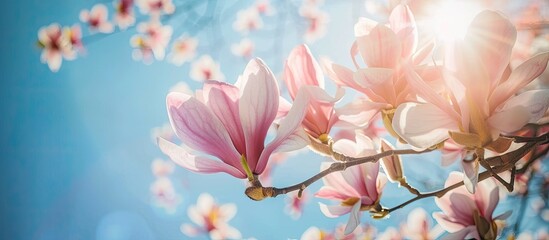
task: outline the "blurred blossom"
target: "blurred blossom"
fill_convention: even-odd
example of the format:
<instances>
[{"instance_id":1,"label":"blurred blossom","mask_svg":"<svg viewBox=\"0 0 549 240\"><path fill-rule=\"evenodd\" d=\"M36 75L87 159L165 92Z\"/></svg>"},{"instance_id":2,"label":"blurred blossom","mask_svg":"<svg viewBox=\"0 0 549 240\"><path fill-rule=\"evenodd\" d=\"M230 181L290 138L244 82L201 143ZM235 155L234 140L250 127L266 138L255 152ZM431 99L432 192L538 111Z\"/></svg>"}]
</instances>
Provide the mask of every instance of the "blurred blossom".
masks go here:
<instances>
[{"instance_id":1,"label":"blurred blossom","mask_svg":"<svg viewBox=\"0 0 549 240\"><path fill-rule=\"evenodd\" d=\"M440 198L435 198L435 202L442 211L433 213L433 216L443 229L449 232L448 238L461 239L465 238L488 239L494 239L500 234L502 229L498 228L497 221L503 221L512 213L510 211L495 217L492 216L495 209L499 202L499 189L494 180L490 178L478 183L478 187L474 194L469 193L463 186L450 191ZM445 184L445 188L459 182L463 179L463 174L456 172L451 172Z\"/></svg>"},{"instance_id":2,"label":"blurred blossom","mask_svg":"<svg viewBox=\"0 0 549 240\"><path fill-rule=\"evenodd\" d=\"M227 204L217 204L211 195L207 193L202 193L197 200L197 204L189 206L188 211L188 217L197 225L193 225L185 223L181 225L180 230L186 235L190 237L196 237L200 235L206 235L212 239L241 239L241 233L235 228L229 225L228 221L234 217L237 211L236 205L231 203Z\"/></svg>"},{"instance_id":3,"label":"blurred blossom","mask_svg":"<svg viewBox=\"0 0 549 240\"><path fill-rule=\"evenodd\" d=\"M57 72L61 66L63 57L64 59L71 60L75 58L75 53L72 48L70 40L63 33L59 24L53 23L48 26L40 28L38 32L38 45L42 48L41 59L42 63L47 63L51 71Z\"/></svg>"},{"instance_id":4,"label":"blurred blossom","mask_svg":"<svg viewBox=\"0 0 549 240\"><path fill-rule=\"evenodd\" d=\"M193 91L192 91L187 83L183 81L179 81L181 82L178 82L170 88L168 92L178 92L191 95L192 93L193 95Z\"/></svg>"},{"instance_id":5,"label":"blurred blossom","mask_svg":"<svg viewBox=\"0 0 549 240\"><path fill-rule=\"evenodd\" d=\"M143 62L148 64L152 63L152 56L157 60L163 60L165 55L165 50L170 40L172 34L172 30L171 26L163 25L158 21L152 20L150 22L140 23L137 27L138 34L132 36L130 41L131 45L135 48L133 56L135 60L143 60Z\"/></svg>"},{"instance_id":6,"label":"blurred blossom","mask_svg":"<svg viewBox=\"0 0 549 240\"><path fill-rule=\"evenodd\" d=\"M182 36L173 42L171 51L168 57L171 63L177 66L180 66L187 62L190 62L195 56L198 43L198 40L195 38Z\"/></svg>"},{"instance_id":7,"label":"blurred blossom","mask_svg":"<svg viewBox=\"0 0 549 240\"><path fill-rule=\"evenodd\" d=\"M191 66L190 76L193 80L198 81L214 80L219 81L224 81L224 76L220 69L219 64L214 61L209 55L203 55L198 59L193 62Z\"/></svg>"},{"instance_id":8,"label":"blurred blossom","mask_svg":"<svg viewBox=\"0 0 549 240\"><path fill-rule=\"evenodd\" d=\"M235 30L243 34L248 34L249 32L258 30L262 28L263 28L263 22L259 14L258 9L254 7L249 7L251 8L244 9L237 12L236 20L233 24L234 31Z\"/></svg>"},{"instance_id":9,"label":"blurred blossom","mask_svg":"<svg viewBox=\"0 0 549 240\"><path fill-rule=\"evenodd\" d=\"M173 173L175 167L172 161L167 161L160 159L154 159L151 165L151 169L153 173L156 177L166 177Z\"/></svg>"},{"instance_id":10,"label":"blurred blossom","mask_svg":"<svg viewBox=\"0 0 549 240\"><path fill-rule=\"evenodd\" d=\"M166 177L159 177L151 185L150 189L152 196L153 203L157 206L165 209L167 213L174 214L178 206L181 202L181 198L176 192L170 179Z\"/></svg>"},{"instance_id":11,"label":"blurred blossom","mask_svg":"<svg viewBox=\"0 0 549 240\"><path fill-rule=\"evenodd\" d=\"M396 228L392 227L387 227L384 232L382 232L377 235L377 239L384 240L403 240L404 238L401 234Z\"/></svg>"},{"instance_id":12,"label":"blurred blossom","mask_svg":"<svg viewBox=\"0 0 549 240\"><path fill-rule=\"evenodd\" d=\"M174 13L175 9L175 7L172 2L172 0L136 0L136 3L140 10L143 14L149 14L154 17L157 17L162 14L170 14Z\"/></svg>"},{"instance_id":13,"label":"blurred blossom","mask_svg":"<svg viewBox=\"0 0 549 240\"><path fill-rule=\"evenodd\" d=\"M259 14L269 16L274 14L275 12L275 11L271 4L270 0L256 0L255 5L256 8Z\"/></svg>"},{"instance_id":14,"label":"blurred blossom","mask_svg":"<svg viewBox=\"0 0 549 240\"><path fill-rule=\"evenodd\" d=\"M377 230L373 226L367 225L358 226L354 231L348 234L344 234L345 225L338 225L336 228L330 231L327 231L314 226L307 229L302 235L300 239L303 240L351 240L360 239L365 240L372 239L376 239L376 234Z\"/></svg>"},{"instance_id":15,"label":"blurred blossom","mask_svg":"<svg viewBox=\"0 0 549 240\"><path fill-rule=\"evenodd\" d=\"M337 201L341 204L329 206L320 202L320 208L325 216L333 218L350 213L350 217L345 230L346 233L350 233L359 225L360 211L367 211L376 212L381 210L380 199L382 190L386 183L387 179L382 173L379 173L379 162L367 163L350 167L343 171L330 174L323 178L324 185L320 189L314 196ZM370 139L365 136L358 135L355 142L345 139L339 140L333 144L334 151L353 157L362 157L372 155L377 152L373 149L373 145ZM321 165L321 170L328 168L330 164L326 162Z\"/></svg>"},{"instance_id":16,"label":"blurred blossom","mask_svg":"<svg viewBox=\"0 0 549 240\"><path fill-rule=\"evenodd\" d=\"M243 38L239 43L231 45L231 52L236 56L242 57L245 58L249 58L253 56L253 51L254 53L255 46L254 42L247 38Z\"/></svg>"},{"instance_id":17,"label":"blurred blossom","mask_svg":"<svg viewBox=\"0 0 549 240\"><path fill-rule=\"evenodd\" d=\"M286 200L285 213L289 214L294 220L300 218L303 212L305 204L309 201L309 195L308 191L303 191L301 197L298 197L298 196L297 192L290 193L286 195Z\"/></svg>"},{"instance_id":18,"label":"blurred blossom","mask_svg":"<svg viewBox=\"0 0 549 240\"><path fill-rule=\"evenodd\" d=\"M408 215L406 223L401 228L402 233L406 238L411 239L424 240L435 239L439 236L435 231L431 230L430 220L428 216L426 211L422 208L414 208Z\"/></svg>"},{"instance_id":19,"label":"blurred blossom","mask_svg":"<svg viewBox=\"0 0 549 240\"><path fill-rule=\"evenodd\" d=\"M288 114L280 123L275 138L265 145L268 131L274 120L278 111L278 103L280 94L276 80L272 72L262 60L257 58L250 61L246 67L243 74L235 85L214 81L206 81L202 90L197 91L194 96L173 92L168 95L166 99L170 121L178 137L188 146L196 151L208 154L210 156L196 155L162 138L158 139L160 149L179 165L191 171L206 173L224 172L238 178L247 178L251 180L264 171L273 153L290 151L302 148L308 143L306 137L299 127L304 115L303 109L307 106L309 96L304 94L294 104Z\"/></svg>"},{"instance_id":20,"label":"blurred blossom","mask_svg":"<svg viewBox=\"0 0 549 240\"><path fill-rule=\"evenodd\" d=\"M113 32L114 28L113 24L108 21L108 11L106 6L102 4L95 4L90 11L86 10L82 10L80 13L80 20L85 23L87 23L91 32L109 33Z\"/></svg>"},{"instance_id":21,"label":"blurred blossom","mask_svg":"<svg viewBox=\"0 0 549 240\"><path fill-rule=\"evenodd\" d=\"M118 0L118 1L114 3L114 5L116 12L114 22L118 25L120 29L124 30L131 26L135 23L135 18L133 10L134 0Z\"/></svg>"},{"instance_id":22,"label":"blurred blossom","mask_svg":"<svg viewBox=\"0 0 549 240\"><path fill-rule=\"evenodd\" d=\"M73 51L76 51L81 53L85 51L82 41L82 31L79 25L75 24L71 27L64 27L63 30L63 34L68 40Z\"/></svg>"},{"instance_id":23,"label":"blurred blossom","mask_svg":"<svg viewBox=\"0 0 549 240\"><path fill-rule=\"evenodd\" d=\"M171 125L169 123L165 123L165 124L159 127L155 127L152 129L151 130L151 139L156 143L158 138L160 137L164 139L171 140L172 140L175 138L175 134L173 130Z\"/></svg>"},{"instance_id":24,"label":"blurred blossom","mask_svg":"<svg viewBox=\"0 0 549 240\"><path fill-rule=\"evenodd\" d=\"M308 5L305 5L299 9L299 15L306 19L307 23L307 28L303 36L304 40L308 43L312 43L321 38L326 34L326 28L329 21L329 17L327 13L315 7L312 7Z\"/></svg>"}]
</instances>

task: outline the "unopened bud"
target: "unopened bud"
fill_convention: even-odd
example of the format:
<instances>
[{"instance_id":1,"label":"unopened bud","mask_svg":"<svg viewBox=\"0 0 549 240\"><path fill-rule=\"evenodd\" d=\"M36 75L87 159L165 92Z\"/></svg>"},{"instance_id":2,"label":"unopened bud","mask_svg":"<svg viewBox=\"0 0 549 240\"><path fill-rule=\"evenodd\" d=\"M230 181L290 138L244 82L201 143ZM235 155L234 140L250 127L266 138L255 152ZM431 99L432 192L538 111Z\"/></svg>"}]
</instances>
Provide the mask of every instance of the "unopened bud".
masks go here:
<instances>
[{"instance_id":1,"label":"unopened bud","mask_svg":"<svg viewBox=\"0 0 549 240\"><path fill-rule=\"evenodd\" d=\"M401 179L403 179L403 171L400 156L396 155L391 155L381 159L381 165L387 175L389 180L394 183L395 182L401 182ZM383 152L391 150L395 149L394 148L390 143L383 139L381 141L381 151Z\"/></svg>"}]
</instances>

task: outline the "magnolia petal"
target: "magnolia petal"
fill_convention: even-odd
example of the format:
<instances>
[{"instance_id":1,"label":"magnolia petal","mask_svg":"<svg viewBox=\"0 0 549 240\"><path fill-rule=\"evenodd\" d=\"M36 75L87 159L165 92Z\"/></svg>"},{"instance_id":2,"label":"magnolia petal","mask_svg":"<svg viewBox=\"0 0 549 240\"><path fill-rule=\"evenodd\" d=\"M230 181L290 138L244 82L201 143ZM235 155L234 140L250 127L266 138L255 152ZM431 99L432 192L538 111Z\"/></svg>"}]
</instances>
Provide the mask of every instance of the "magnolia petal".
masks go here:
<instances>
[{"instance_id":1,"label":"magnolia petal","mask_svg":"<svg viewBox=\"0 0 549 240\"><path fill-rule=\"evenodd\" d=\"M341 192L341 190L334 187L325 185L320 188L318 192L315 193L315 197L327 199L332 200L343 201L347 198L349 197L349 196Z\"/></svg>"},{"instance_id":2,"label":"magnolia petal","mask_svg":"<svg viewBox=\"0 0 549 240\"><path fill-rule=\"evenodd\" d=\"M247 178L244 172L232 166L219 161L216 161L205 157L195 156L189 153L181 147L171 142L159 137L157 143L160 149L163 153L167 155L177 164L187 169L195 172L206 173L211 173L224 172L238 178Z\"/></svg>"},{"instance_id":3,"label":"magnolia petal","mask_svg":"<svg viewBox=\"0 0 549 240\"><path fill-rule=\"evenodd\" d=\"M277 83L273 74L261 59L257 58L251 60L244 71L243 76L245 83L243 90L241 88L241 97L239 103L239 113L246 144L246 157L251 170L258 175L262 171L256 171L256 166L264 148L264 144L267 133L276 116L278 111L279 95L279 91Z\"/></svg>"},{"instance_id":4,"label":"magnolia petal","mask_svg":"<svg viewBox=\"0 0 549 240\"><path fill-rule=\"evenodd\" d=\"M351 210L349 219L346 225L344 233L346 235L351 234L357 227L360 223L360 213L361 201L357 201L353 206Z\"/></svg>"},{"instance_id":5,"label":"magnolia petal","mask_svg":"<svg viewBox=\"0 0 549 240\"><path fill-rule=\"evenodd\" d=\"M465 227L463 224L449 217L442 212L434 212L432 216L443 229L451 233L459 231Z\"/></svg>"},{"instance_id":6,"label":"magnolia petal","mask_svg":"<svg viewBox=\"0 0 549 240\"><path fill-rule=\"evenodd\" d=\"M392 69L382 68L376 68L370 67L372 68L363 68L358 70L353 76L354 81L360 85L361 87L368 88L382 84L387 83L392 79L394 71Z\"/></svg>"},{"instance_id":7,"label":"magnolia petal","mask_svg":"<svg viewBox=\"0 0 549 240\"><path fill-rule=\"evenodd\" d=\"M494 220L505 220L509 217L511 216L513 211L511 210L509 210L495 217Z\"/></svg>"},{"instance_id":8,"label":"magnolia petal","mask_svg":"<svg viewBox=\"0 0 549 240\"><path fill-rule=\"evenodd\" d=\"M355 84L353 76L354 72L352 70L340 65L334 63L329 60L325 59L322 59L321 62L322 67L330 79L331 78L337 85L342 86L347 86L353 88L360 88L360 87L356 82Z\"/></svg>"},{"instance_id":9,"label":"magnolia petal","mask_svg":"<svg viewBox=\"0 0 549 240\"><path fill-rule=\"evenodd\" d=\"M530 116L529 123L534 123L543 117L547 110L549 106L549 89L544 89L542 90L535 90L527 91L522 93L517 96L510 98L508 102L504 106L501 111L516 106L522 106L526 108Z\"/></svg>"},{"instance_id":10,"label":"magnolia petal","mask_svg":"<svg viewBox=\"0 0 549 240\"><path fill-rule=\"evenodd\" d=\"M307 45L303 44L294 48L287 59L285 64L284 75L284 80L289 91L291 97L295 99L298 91L301 86L309 85L318 86L322 88L324 87L324 77L320 66L316 60L312 55Z\"/></svg>"},{"instance_id":11,"label":"magnolia petal","mask_svg":"<svg viewBox=\"0 0 549 240\"><path fill-rule=\"evenodd\" d=\"M172 92L166 98L170 122L175 131L176 135L187 145L196 150L204 152L217 157L226 163L236 167L240 165L240 155L233 144L229 134L219 119L201 102L195 98L185 94L176 92Z\"/></svg>"},{"instance_id":12,"label":"magnolia petal","mask_svg":"<svg viewBox=\"0 0 549 240\"><path fill-rule=\"evenodd\" d=\"M515 106L508 108L503 111L495 113L491 117L487 119L488 124L493 128L495 128L502 132L509 133L514 132L520 129L529 122L530 118L530 113L526 107L522 106Z\"/></svg>"},{"instance_id":13,"label":"magnolia petal","mask_svg":"<svg viewBox=\"0 0 549 240\"><path fill-rule=\"evenodd\" d=\"M359 37L367 35L375 27L378 23L370 19L362 17L361 16L358 20L358 21L354 26L354 31L355 37Z\"/></svg>"},{"instance_id":14,"label":"magnolia petal","mask_svg":"<svg viewBox=\"0 0 549 240\"><path fill-rule=\"evenodd\" d=\"M479 163L477 159L470 161L462 161L462 163L463 171L465 175L463 179L464 184L467 190L471 193L475 193L476 188L478 180Z\"/></svg>"},{"instance_id":15,"label":"magnolia petal","mask_svg":"<svg viewBox=\"0 0 549 240\"><path fill-rule=\"evenodd\" d=\"M327 217L331 218L335 218L346 214L350 212L352 207L346 206L333 205L329 206L328 205L321 203L319 203L319 206L322 213ZM356 202L360 204L360 201L358 201Z\"/></svg>"},{"instance_id":16,"label":"magnolia petal","mask_svg":"<svg viewBox=\"0 0 549 240\"><path fill-rule=\"evenodd\" d=\"M504 82L496 87L490 98L490 102L491 110L496 108L502 103L529 83L545 71L547 64L549 60L549 52L545 52L537 55L529 59L523 63L513 70L507 81Z\"/></svg>"},{"instance_id":17,"label":"magnolia petal","mask_svg":"<svg viewBox=\"0 0 549 240\"><path fill-rule=\"evenodd\" d=\"M420 148L428 148L443 141L449 137L448 132L458 130L457 123L444 112L434 105L430 104L405 103L400 105L396 110L392 124L393 128L398 135L411 145Z\"/></svg>"},{"instance_id":18,"label":"magnolia petal","mask_svg":"<svg viewBox=\"0 0 549 240\"><path fill-rule=\"evenodd\" d=\"M400 59L401 53L401 45L400 41L394 32L390 29L382 24L379 24L370 31L368 35L357 37L357 44L360 54L367 65L369 67L394 68Z\"/></svg>"},{"instance_id":19,"label":"magnolia petal","mask_svg":"<svg viewBox=\"0 0 549 240\"><path fill-rule=\"evenodd\" d=\"M352 102L341 107L336 109L336 114L339 119L338 126L343 126L363 128L371 124L374 117L381 109L389 108L391 106L386 103L379 103L373 102L367 99L362 98Z\"/></svg>"},{"instance_id":20,"label":"magnolia petal","mask_svg":"<svg viewBox=\"0 0 549 240\"><path fill-rule=\"evenodd\" d=\"M466 239L467 236L473 233L477 233L475 234L478 235L476 228L476 226L469 226L455 232L451 232L453 233L448 234L441 238L441 240L449 240L462 239ZM475 239L480 239L478 238L472 238Z\"/></svg>"},{"instance_id":21,"label":"magnolia petal","mask_svg":"<svg viewBox=\"0 0 549 240\"><path fill-rule=\"evenodd\" d=\"M219 205L220 219L221 217L223 218L219 220L225 221L225 222L230 220L231 219L235 216L237 212L237 208L235 204L229 203L228 204L224 204L220 206Z\"/></svg>"},{"instance_id":22,"label":"magnolia petal","mask_svg":"<svg viewBox=\"0 0 549 240\"><path fill-rule=\"evenodd\" d=\"M393 9L389 18L390 27L397 35L401 39L402 47L402 57L405 58L409 57L415 50L417 48L418 34L416 25L414 17L411 11L407 5L403 4L399 4Z\"/></svg>"}]
</instances>

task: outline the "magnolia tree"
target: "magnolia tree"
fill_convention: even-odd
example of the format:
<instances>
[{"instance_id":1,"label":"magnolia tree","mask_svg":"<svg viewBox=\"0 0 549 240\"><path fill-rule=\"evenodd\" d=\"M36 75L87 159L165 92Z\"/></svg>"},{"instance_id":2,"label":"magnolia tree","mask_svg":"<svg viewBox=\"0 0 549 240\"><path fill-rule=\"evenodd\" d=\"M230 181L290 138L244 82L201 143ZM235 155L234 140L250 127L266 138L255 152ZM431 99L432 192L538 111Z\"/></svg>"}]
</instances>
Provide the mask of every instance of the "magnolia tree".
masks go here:
<instances>
[{"instance_id":1,"label":"magnolia tree","mask_svg":"<svg viewBox=\"0 0 549 240\"><path fill-rule=\"evenodd\" d=\"M308 197L306 189L315 182L322 181L323 185L313 196L332 201L328 204L320 203L320 211L329 218L348 215L348 222L331 232L312 227L302 234L302 239L353 239L362 237L430 239L439 237L445 231L448 238L494 239L501 235L518 236L524 207L495 215L494 210L505 194L519 196L522 207L536 175L544 179L541 188L544 199L538 210L546 209L548 175L542 163L549 148L549 91L545 88L549 78L543 74L549 60L549 40L544 30L547 24L539 10L542 2L525 3L510 16L487 3L472 18L461 38L449 38L445 35L428 34L425 13L429 1L389 1L388 6L367 1L365 7L372 15L385 16L386 21L380 22L360 17L354 26L354 43L347 48L338 46L341 51L350 53L351 66L315 56L306 44L297 44L285 59L280 85L267 63L254 56L254 42L245 37L231 47L232 53L250 60L238 79L225 79L216 60L206 54L194 60L200 42L189 32L172 41L167 59L177 66L193 60L189 77L204 84L194 92L181 85L166 96L166 103L170 124L154 130L155 140L162 152L181 167L199 173L225 173L244 180L243 194L256 201L289 194L288 212L297 218ZM90 28L90 34L109 34L117 25L120 31L133 27L141 16L150 19L136 24L137 34L130 39L134 59L147 63L164 58L174 30L162 22L201 4L190 0L177 7L169 0L121 0L114 3L114 17L109 21L108 6L98 4L80 13L80 20ZM193 224L184 223L180 229L188 236L205 234L213 238L242 238L241 233L227 223L236 213L236 205L216 203L210 194L202 194L188 212ZM63 59L71 60L83 52L86 38L93 42L93 35L84 37L78 25L62 28L55 23L39 31L39 46L43 49L42 59L52 71L58 71ZM407 181L417 177L406 173L402 163L404 155L422 155L436 151L442 152L441 169L457 162L462 172L451 172L439 190L425 192ZM299 149L308 149L327 161L321 164L319 172L290 186L271 186L271 169ZM430 227L426 211L418 209L411 212L407 223L379 234L361 219L361 213L369 213L374 219L381 219L413 202L430 197L441 210L432 214L438 227ZM157 179L150 187L155 203L169 210L177 207L181 197L174 191L170 178L174 164L157 158L151 166ZM269 1L259 1L237 12L233 28L244 35L263 29L263 19L280 13ZM321 9L322 1L304 1L297 12L304 24L303 39L310 43L324 35L328 17ZM383 191L388 184L397 184L414 196L394 206L383 205ZM453 32L451 19L444 19L437 32ZM208 26L208 12L194 24ZM329 94L326 79L336 86L335 94ZM505 222L511 214L518 215L515 222ZM549 235L539 232L536 237L546 239ZM282 97L281 89L287 90L289 98ZM134 14L134 3L142 15Z\"/></svg>"}]
</instances>

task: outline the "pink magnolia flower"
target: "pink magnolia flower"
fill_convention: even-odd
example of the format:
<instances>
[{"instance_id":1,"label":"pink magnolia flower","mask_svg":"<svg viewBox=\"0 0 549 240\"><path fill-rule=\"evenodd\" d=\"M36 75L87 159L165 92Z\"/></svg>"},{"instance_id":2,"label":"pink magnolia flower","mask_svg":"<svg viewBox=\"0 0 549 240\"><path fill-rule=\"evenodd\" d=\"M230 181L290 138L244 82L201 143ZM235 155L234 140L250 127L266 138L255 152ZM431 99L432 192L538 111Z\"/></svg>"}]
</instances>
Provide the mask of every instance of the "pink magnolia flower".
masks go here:
<instances>
[{"instance_id":1,"label":"pink magnolia flower","mask_svg":"<svg viewBox=\"0 0 549 240\"><path fill-rule=\"evenodd\" d=\"M82 10L80 13L80 21L87 23L89 27L91 32L112 33L115 27L108 20L108 11L106 6L102 4L95 4L90 11L86 10Z\"/></svg>"},{"instance_id":2,"label":"pink magnolia flower","mask_svg":"<svg viewBox=\"0 0 549 240\"><path fill-rule=\"evenodd\" d=\"M428 217L427 213L424 209L420 208L414 208L408 215L406 223L402 226L401 231L404 237L408 239L422 239L424 240L435 239L439 236L439 232L437 228L431 229L430 219Z\"/></svg>"},{"instance_id":3,"label":"pink magnolia flower","mask_svg":"<svg viewBox=\"0 0 549 240\"><path fill-rule=\"evenodd\" d=\"M171 0L137 0L136 3L140 10L143 14L149 14L155 17L157 17L162 14L171 14L175 12L175 7Z\"/></svg>"},{"instance_id":4,"label":"pink magnolia flower","mask_svg":"<svg viewBox=\"0 0 549 240\"><path fill-rule=\"evenodd\" d=\"M351 232L359 225L360 211L364 211L369 210L374 212L381 209L380 201L382 189L386 183L387 179L382 173L379 173L379 162L374 163L367 163L347 168L345 171L330 174L323 178L324 185L315 195L316 197L339 201L341 205L332 205L330 206L320 203L320 210L328 217L334 218L345 214L350 213L350 217L345 230L346 234ZM373 144L370 139L365 136L358 135L355 142L345 139L335 142L333 146L336 151L352 157L363 157L377 153L373 149ZM322 169L329 167L329 163L323 163Z\"/></svg>"},{"instance_id":5,"label":"pink magnolia flower","mask_svg":"<svg viewBox=\"0 0 549 240\"><path fill-rule=\"evenodd\" d=\"M172 161L167 161L160 159L155 159L152 163L151 165L151 169L153 173L156 177L165 177L173 173L174 169L174 165Z\"/></svg>"},{"instance_id":6,"label":"pink magnolia flower","mask_svg":"<svg viewBox=\"0 0 549 240\"><path fill-rule=\"evenodd\" d=\"M324 89L324 77L321 69L318 63L311 53L309 49L306 45L299 45L292 50L286 61L284 71L284 80L288 89L291 99L295 100L299 89L307 89L318 93L314 95L327 95ZM323 143L327 143L331 129L338 120L334 106L341 97L341 95L328 102L316 100L313 100L309 106L304 120L302 125L305 130L312 138L320 140Z\"/></svg>"},{"instance_id":7,"label":"pink magnolia flower","mask_svg":"<svg viewBox=\"0 0 549 240\"><path fill-rule=\"evenodd\" d=\"M305 18L307 25L306 31L303 35L304 40L308 43L312 43L321 38L326 34L326 27L329 21L329 15L325 12L319 9L315 6L304 5L300 9L299 13L301 17Z\"/></svg>"},{"instance_id":8,"label":"pink magnolia flower","mask_svg":"<svg viewBox=\"0 0 549 240\"><path fill-rule=\"evenodd\" d=\"M301 148L307 144L306 137L299 127L304 116L304 109L308 103L307 95L303 94L297 99L286 117L280 122L276 136L269 144L264 144L268 130L272 124L278 111L279 91L275 78L270 69L259 59L253 59L248 64L236 85L213 81L206 81L202 90L197 92L195 96L179 93L170 93L167 97L167 105L170 121L177 135L186 145L195 150L212 156L222 161L217 161L209 157L201 155L194 155L174 144L161 138L157 139L160 149L179 165L192 171L206 173L224 172L238 178L255 178L251 175L259 175L264 171L269 159L274 152L281 152L295 150Z\"/></svg>"},{"instance_id":9,"label":"pink magnolia flower","mask_svg":"<svg viewBox=\"0 0 549 240\"><path fill-rule=\"evenodd\" d=\"M352 233L346 234L344 233L345 229L345 225L339 225L334 229L329 231L322 229L317 228L319 227L309 227L302 235L300 239L303 240L344 240L367 239L375 239L376 235L376 231L375 227L368 225L357 226L357 227Z\"/></svg>"},{"instance_id":10,"label":"pink magnolia flower","mask_svg":"<svg viewBox=\"0 0 549 240\"><path fill-rule=\"evenodd\" d=\"M252 31L258 30L262 28L263 26L263 22L260 16L257 8L251 7L250 8L244 9L237 12L236 20L233 24L233 29L241 33L246 34Z\"/></svg>"},{"instance_id":11,"label":"pink magnolia flower","mask_svg":"<svg viewBox=\"0 0 549 240\"><path fill-rule=\"evenodd\" d=\"M38 32L38 45L42 48L41 59L41 63L47 63L51 71L57 72L61 66L63 57L69 60L74 59L75 53L72 48L70 40L63 33L59 24L53 23L46 27L40 28Z\"/></svg>"},{"instance_id":12,"label":"pink magnolia flower","mask_svg":"<svg viewBox=\"0 0 549 240\"><path fill-rule=\"evenodd\" d=\"M198 81L215 80L220 81L224 81L224 76L220 69L219 64L214 61L209 55L202 55L199 59L194 61L191 66L190 76L192 80Z\"/></svg>"},{"instance_id":13,"label":"pink magnolia flower","mask_svg":"<svg viewBox=\"0 0 549 240\"><path fill-rule=\"evenodd\" d=\"M234 217L237 211L236 205L231 203L227 204L217 204L211 195L206 193L203 193L198 197L196 205L191 205L188 209L188 216L197 226L189 224L182 224L180 230L186 235L190 237L195 237L202 234L206 234L212 239L241 239L241 233L235 228L229 225L228 221Z\"/></svg>"},{"instance_id":14,"label":"pink magnolia flower","mask_svg":"<svg viewBox=\"0 0 549 240\"><path fill-rule=\"evenodd\" d=\"M376 237L381 240L402 240L404 239L401 233L394 227L387 227L384 232L379 233Z\"/></svg>"},{"instance_id":15,"label":"pink magnolia flower","mask_svg":"<svg viewBox=\"0 0 549 240\"><path fill-rule=\"evenodd\" d=\"M231 52L236 56L247 58L248 58L252 57L255 47L255 46L254 42L247 38L243 38L239 43L231 45Z\"/></svg>"},{"instance_id":16,"label":"pink magnolia flower","mask_svg":"<svg viewBox=\"0 0 549 240\"><path fill-rule=\"evenodd\" d=\"M114 4L116 11L116 13L114 22L118 25L120 29L124 30L131 26L135 23L135 18L133 10L134 1L132 0L120 0Z\"/></svg>"},{"instance_id":17,"label":"pink magnolia flower","mask_svg":"<svg viewBox=\"0 0 549 240\"><path fill-rule=\"evenodd\" d=\"M170 60L170 62L177 66L180 66L187 62L191 61L195 57L198 41L196 38L182 36L173 42L172 49L168 57Z\"/></svg>"},{"instance_id":18,"label":"pink magnolia flower","mask_svg":"<svg viewBox=\"0 0 549 240\"><path fill-rule=\"evenodd\" d=\"M452 54L448 54L445 66L446 70L444 78L447 86L447 93L441 96L429 86L411 69L407 73L409 83L427 103L404 103L397 108L392 126L395 132L408 143L419 148L427 148L450 138L470 152L462 155L469 160L462 163L466 177L466 186L473 193L477 180L479 163L477 158L483 158L484 148L501 153L508 148L510 141L498 137L501 132L510 133L518 130L530 122L535 122L543 116L549 105L549 90L539 90L527 91L515 96L518 91L543 72L549 59L549 52L537 55L519 66L510 73L506 71L516 34L515 27L505 18L495 11L483 11L474 19L463 42L457 45ZM472 157L476 152L477 160Z\"/></svg>"},{"instance_id":19,"label":"pink magnolia flower","mask_svg":"<svg viewBox=\"0 0 549 240\"><path fill-rule=\"evenodd\" d=\"M294 219L299 219L303 212L305 204L309 201L309 195L308 191L303 191L301 197L299 197L297 193L295 193L287 194L286 199L285 213L289 215Z\"/></svg>"},{"instance_id":20,"label":"pink magnolia flower","mask_svg":"<svg viewBox=\"0 0 549 240\"><path fill-rule=\"evenodd\" d=\"M384 124L386 128L393 136L398 137L392 129L391 124L394 109L404 103L417 100L404 75L403 67L407 66L411 67L421 63L432 49L432 45L428 45L417 51L417 29L414 17L408 6L400 4L393 9L389 19L389 26L384 25L362 17L355 25L355 34L356 40L351 49L354 64L357 69L356 72L337 64L325 62L324 66L330 78L334 79L338 85L350 87L365 94L367 98L356 101L344 112L340 113L340 118L354 120L354 125L363 126L369 123L372 116L381 110ZM423 66L420 71L434 84L437 75L433 68ZM366 68L361 68L354 58L359 53L367 66Z\"/></svg>"},{"instance_id":21,"label":"pink magnolia flower","mask_svg":"<svg viewBox=\"0 0 549 240\"><path fill-rule=\"evenodd\" d=\"M151 185L150 189L152 196L153 203L157 206L165 209L169 213L175 213L178 206L181 202L181 196L176 192L171 180L166 177L159 177Z\"/></svg>"},{"instance_id":22,"label":"pink magnolia flower","mask_svg":"<svg viewBox=\"0 0 549 240\"><path fill-rule=\"evenodd\" d=\"M153 20L146 23L140 23L137 27L138 34L134 35L130 41L131 45L137 49L134 52L134 59L138 60L142 58L145 63L151 63L153 55L156 60L163 60L165 55L165 50L170 40L172 34L172 30L171 26L163 25L158 21Z\"/></svg>"},{"instance_id":23,"label":"pink magnolia flower","mask_svg":"<svg viewBox=\"0 0 549 240\"><path fill-rule=\"evenodd\" d=\"M496 221L501 221L507 218L511 214L511 210L494 218L493 213L499 201L499 189L493 179L487 179L478 183L478 189L474 194L470 194L465 188L461 187L455 189L449 192L440 198L436 198L435 202L442 211L433 213L433 216L443 229L450 233L447 237L450 239L463 239L467 238L486 239L495 239L501 231L497 226ZM462 174L457 172L452 172L446 181L445 188L461 181L463 178Z\"/></svg>"}]
</instances>

